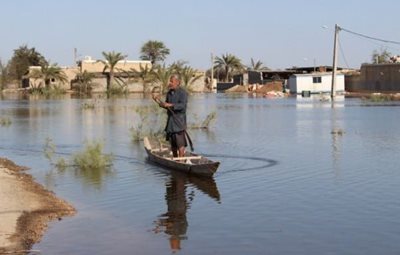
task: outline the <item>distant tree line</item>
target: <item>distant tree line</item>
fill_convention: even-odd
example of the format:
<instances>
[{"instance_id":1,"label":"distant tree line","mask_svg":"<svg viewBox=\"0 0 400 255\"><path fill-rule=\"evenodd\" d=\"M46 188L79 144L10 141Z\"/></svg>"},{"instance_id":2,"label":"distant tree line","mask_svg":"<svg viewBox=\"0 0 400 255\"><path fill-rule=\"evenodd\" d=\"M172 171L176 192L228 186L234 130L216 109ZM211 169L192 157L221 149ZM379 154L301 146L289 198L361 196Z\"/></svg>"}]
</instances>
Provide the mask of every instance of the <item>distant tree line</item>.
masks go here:
<instances>
[{"instance_id":1,"label":"distant tree line","mask_svg":"<svg viewBox=\"0 0 400 255\"><path fill-rule=\"evenodd\" d=\"M155 40L149 40L140 47L140 59L151 61L151 67L146 65L140 65L139 70L117 70L116 67L118 62L128 57L122 53L113 51L109 52L102 52L104 60L100 60L104 65L103 73L107 76L107 92L117 88L126 88L126 83L132 80L138 80L143 84L144 92L149 90L150 85L157 83L161 85L164 91L168 85L168 80L171 74L175 73L180 75L182 79L182 85L190 90L195 81L203 77L185 61L176 61L169 65L164 62L170 54L170 51L163 42ZM34 89L50 89L51 81L66 82L67 78L62 69L56 63L52 64L40 53L33 47L31 48L27 45L23 45L14 50L12 58L7 62L3 62L0 58L0 89L4 89L9 84L20 84L23 78L29 78L34 81L29 86ZM258 72L269 69L259 60L250 59L250 65L244 65L241 59L231 53L227 53L216 57L212 66L215 78L219 81L228 82L232 81L234 75L243 73L247 71L254 71ZM78 72L76 78L77 90L82 93L90 93L93 85L94 75L86 72ZM391 62L391 53L384 49L379 50L374 50L372 54L372 63L386 63ZM121 79L115 72L122 73L129 79ZM30 66L37 66L42 67L28 72ZM210 77L211 68L205 73Z\"/></svg>"}]
</instances>

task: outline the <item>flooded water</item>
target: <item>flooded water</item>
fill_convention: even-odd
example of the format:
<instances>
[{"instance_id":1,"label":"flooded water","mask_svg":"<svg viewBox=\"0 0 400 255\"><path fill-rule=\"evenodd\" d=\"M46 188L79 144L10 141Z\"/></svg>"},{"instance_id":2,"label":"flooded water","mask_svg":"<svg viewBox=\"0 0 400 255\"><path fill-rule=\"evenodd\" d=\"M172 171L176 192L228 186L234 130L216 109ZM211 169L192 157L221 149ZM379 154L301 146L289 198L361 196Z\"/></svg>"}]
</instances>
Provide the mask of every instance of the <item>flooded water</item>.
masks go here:
<instances>
[{"instance_id":1,"label":"flooded water","mask_svg":"<svg viewBox=\"0 0 400 255\"><path fill-rule=\"evenodd\" d=\"M359 99L338 98L334 105L315 98L295 98L273 99L257 98L244 95L207 94L190 96L189 123L196 116L201 119L214 110L217 114L216 123L208 130L190 130L196 151L222 163L214 179L206 180L169 171L147 163L143 144L131 142L129 129L138 124L138 117L133 108L143 105L152 105L151 100L137 96L119 99L97 99L94 109L83 109L82 105L91 100L66 98L52 99L21 99L6 97L0 101L0 117L8 117L13 124L0 128L0 154L20 164L31 167L30 173L41 183L75 206L78 215L51 224L42 241L32 248L46 254L167 254L176 252L183 254L398 254L400 250L400 159L400 103L367 103ZM84 141L99 140L104 142L106 151L114 153L115 161L111 171L86 175L72 169L60 171L54 168L44 156L43 149L46 139L51 137L60 157L66 157L81 150Z\"/></svg>"}]
</instances>

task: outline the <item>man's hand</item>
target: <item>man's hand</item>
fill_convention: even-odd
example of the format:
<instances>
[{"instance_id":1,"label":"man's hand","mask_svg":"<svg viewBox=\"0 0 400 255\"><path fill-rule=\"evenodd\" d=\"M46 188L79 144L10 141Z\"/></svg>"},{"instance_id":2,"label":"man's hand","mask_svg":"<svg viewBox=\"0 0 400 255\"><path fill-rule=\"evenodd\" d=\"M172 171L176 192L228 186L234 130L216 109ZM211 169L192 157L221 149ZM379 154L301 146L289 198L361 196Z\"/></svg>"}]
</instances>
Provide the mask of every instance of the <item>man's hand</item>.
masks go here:
<instances>
[{"instance_id":1,"label":"man's hand","mask_svg":"<svg viewBox=\"0 0 400 255\"><path fill-rule=\"evenodd\" d=\"M153 100L158 103L160 107L167 108L173 107L173 104L165 102L164 102L160 99L160 95L152 95Z\"/></svg>"},{"instance_id":2,"label":"man's hand","mask_svg":"<svg viewBox=\"0 0 400 255\"><path fill-rule=\"evenodd\" d=\"M165 102L164 101L162 107L167 108L173 107L173 104Z\"/></svg>"}]
</instances>

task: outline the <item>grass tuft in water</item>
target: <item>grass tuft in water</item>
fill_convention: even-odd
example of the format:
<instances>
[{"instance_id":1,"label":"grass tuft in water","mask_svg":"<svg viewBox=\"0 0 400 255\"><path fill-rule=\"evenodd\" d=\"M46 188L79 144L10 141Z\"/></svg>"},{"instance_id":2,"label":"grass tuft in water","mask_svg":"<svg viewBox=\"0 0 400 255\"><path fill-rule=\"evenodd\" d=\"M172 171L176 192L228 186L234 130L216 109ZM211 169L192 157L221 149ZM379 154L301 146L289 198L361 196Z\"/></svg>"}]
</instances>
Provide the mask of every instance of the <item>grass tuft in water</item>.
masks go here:
<instances>
[{"instance_id":1,"label":"grass tuft in water","mask_svg":"<svg viewBox=\"0 0 400 255\"><path fill-rule=\"evenodd\" d=\"M166 118L166 114L164 114L163 109L157 105L148 106L136 107L134 110L139 117L134 119L136 120L136 126L129 128L131 139L131 141L135 143L143 140L145 136L158 137L163 137L163 125L165 125L164 119ZM160 118L158 117L163 116Z\"/></svg>"},{"instance_id":2,"label":"grass tuft in water","mask_svg":"<svg viewBox=\"0 0 400 255\"><path fill-rule=\"evenodd\" d=\"M70 166L64 158L59 158L56 163L55 165L57 169L61 172L63 172L67 169L66 168Z\"/></svg>"},{"instance_id":3,"label":"grass tuft in water","mask_svg":"<svg viewBox=\"0 0 400 255\"><path fill-rule=\"evenodd\" d=\"M44 149L44 154L47 159L52 163L53 163L53 159L56 149L55 145L54 144L52 139L48 137L47 137L45 141Z\"/></svg>"},{"instance_id":4,"label":"grass tuft in water","mask_svg":"<svg viewBox=\"0 0 400 255\"><path fill-rule=\"evenodd\" d=\"M84 181L84 183L88 184L97 188L101 188L105 177L112 174L111 167L113 159L113 154L103 154L103 145L100 141L86 142L83 150L72 156L72 159L65 159L61 157L55 157L56 151L56 147L53 143L52 139L47 138L44 148L44 152L45 156L50 162L57 169L58 173L66 173L67 168L73 170L74 175Z\"/></svg>"},{"instance_id":5,"label":"grass tuft in water","mask_svg":"<svg viewBox=\"0 0 400 255\"><path fill-rule=\"evenodd\" d=\"M108 167L112 165L113 158L113 154L103 154L103 145L100 141L86 142L85 147L82 151L75 154L72 159L73 163L69 163L63 158L59 157L55 158L56 151L56 147L53 142L51 138L46 138L44 149L44 154L47 159L59 169L62 170L68 167L76 167L82 170L95 169L100 169Z\"/></svg>"},{"instance_id":6,"label":"grass tuft in water","mask_svg":"<svg viewBox=\"0 0 400 255\"><path fill-rule=\"evenodd\" d=\"M66 90L58 86L55 86L47 88L45 87L39 87L31 88L29 89L29 93L32 95L37 95L52 96L56 96L66 94Z\"/></svg>"},{"instance_id":7,"label":"grass tuft in water","mask_svg":"<svg viewBox=\"0 0 400 255\"><path fill-rule=\"evenodd\" d=\"M97 104L96 99L95 101L91 101L82 103L82 109L86 110L90 110L95 109L95 108Z\"/></svg>"},{"instance_id":8,"label":"grass tuft in water","mask_svg":"<svg viewBox=\"0 0 400 255\"><path fill-rule=\"evenodd\" d=\"M12 122L11 122L10 118L6 117L0 117L0 126L5 127L6 127L10 126Z\"/></svg>"},{"instance_id":9,"label":"grass tuft in water","mask_svg":"<svg viewBox=\"0 0 400 255\"><path fill-rule=\"evenodd\" d=\"M113 154L103 154L103 143L96 141L92 142L87 142L84 149L78 153L73 156L73 161L77 168L83 171L87 171L94 170L103 169L107 168L111 166L113 161Z\"/></svg>"},{"instance_id":10,"label":"grass tuft in water","mask_svg":"<svg viewBox=\"0 0 400 255\"><path fill-rule=\"evenodd\" d=\"M387 102L394 101L400 101L400 96L397 94L387 94L375 93L377 94L373 94L367 97L361 98L365 101L367 101L375 103Z\"/></svg>"},{"instance_id":11,"label":"grass tuft in water","mask_svg":"<svg viewBox=\"0 0 400 255\"><path fill-rule=\"evenodd\" d=\"M195 116L196 121L195 122L194 124L189 125L189 128L192 129L209 129L214 122L215 122L217 117L217 113L214 111L207 115L205 119L202 121L201 122L196 119L199 119Z\"/></svg>"}]
</instances>

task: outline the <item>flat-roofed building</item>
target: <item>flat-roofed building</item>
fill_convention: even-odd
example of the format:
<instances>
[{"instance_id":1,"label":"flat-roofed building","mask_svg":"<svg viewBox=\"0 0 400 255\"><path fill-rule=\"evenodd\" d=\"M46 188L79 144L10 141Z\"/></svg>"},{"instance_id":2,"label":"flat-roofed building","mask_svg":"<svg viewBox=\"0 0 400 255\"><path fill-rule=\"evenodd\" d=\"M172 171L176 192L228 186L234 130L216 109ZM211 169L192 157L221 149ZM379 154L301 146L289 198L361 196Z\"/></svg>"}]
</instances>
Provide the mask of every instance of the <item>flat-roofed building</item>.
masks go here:
<instances>
[{"instance_id":1,"label":"flat-roofed building","mask_svg":"<svg viewBox=\"0 0 400 255\"><path fill-rule=\"evenodd\" d=\"M152 66L151 62L150 61L142 60L120 60L116 65L114 71L115 73L124 72L128 72L133 70L138 71L140 71L140 66L142 66L142 68L151 68ZM86 72L93 73L103 73L104 71L105 64L101 61L99 60L95 60L90 57L85 57L83 60L79 61L78 65L83 73L85 70ZM106 69L105 72L109 72Z\"/></svg>"}]
</instances>

